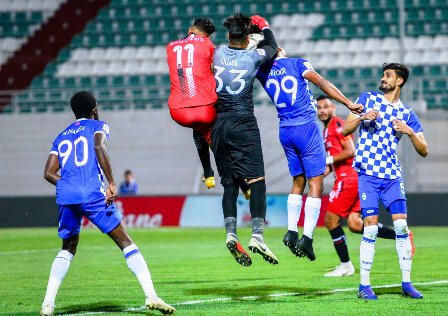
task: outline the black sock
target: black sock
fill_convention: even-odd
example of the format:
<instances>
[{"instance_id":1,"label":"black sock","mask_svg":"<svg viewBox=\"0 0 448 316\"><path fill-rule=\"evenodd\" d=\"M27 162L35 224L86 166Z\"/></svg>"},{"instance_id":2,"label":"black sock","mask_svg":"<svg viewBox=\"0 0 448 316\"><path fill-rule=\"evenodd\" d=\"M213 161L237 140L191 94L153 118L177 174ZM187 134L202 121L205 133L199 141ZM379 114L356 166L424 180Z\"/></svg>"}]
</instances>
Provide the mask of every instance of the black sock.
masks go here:
<instances>
[{"instance_id":1,"label":"black sock","mask_svg":"<svg viewBox=\"0 0 448 316\"><path fill-rule=\"evenodd\" d=\"M341 262L345 263L350 261L348 250L346 242L346 237L342 227L340 225L335 228L334 229L329 231L330 234L333 240L334 246L337 253L339 257Z\"/></svg>"},{"instance_id":2,"label":"black sock","mask_svg":"<svg viewBox=\"0 0 448 316\"><path fill-rule=\"evenodd\" d=\"M202 135L199 131L193 130L193 138L201 163L202 167L204 171L204 177L207 178L213 176L214 176L214 172L211 166L210 154L209 145Z\"/></svg>"},{"instance_id":3,"label":"black sock","mask_svg":"<svg viewBox=\"0 0 448 316\"><path fill-rule=\"evenodd\" d=\"M239 190L238 192L238 187L230 186L225 186L224 188L224 192L222 202L223 211L224 215L224 218L233 217L233 218L237 218L237 201Z\"/></svg>"},{"instance_id":4,"label":"black sock","mask_svg":"<svg viewBox=\"0 0 448 316\"><path fill-rule=\"evenodd\" d=\"M250 205L250 212L252 218L262 218L264 221L266 214L266 190L265 179L248 184L251 190Z\"/></svg>"},{"instance_id":5,"label":"black sock","mask_svg":"<svg viewBox=\"0 0 448 316\"><path fill-rule=\"evenodd\" d=\"M394 229L390 227L384 225L380 223L378 223L378 235L376 235L380 238L387 239L395 239L396 235Z\"/></svg>"}]
</instances>

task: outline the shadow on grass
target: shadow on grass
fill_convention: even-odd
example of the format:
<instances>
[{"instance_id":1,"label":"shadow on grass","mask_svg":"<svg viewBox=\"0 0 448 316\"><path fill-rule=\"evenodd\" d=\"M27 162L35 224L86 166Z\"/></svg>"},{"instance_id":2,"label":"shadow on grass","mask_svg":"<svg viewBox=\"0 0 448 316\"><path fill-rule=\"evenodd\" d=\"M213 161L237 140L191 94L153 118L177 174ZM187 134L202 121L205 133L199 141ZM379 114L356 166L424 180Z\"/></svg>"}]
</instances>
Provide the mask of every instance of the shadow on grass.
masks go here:
<instances>
[{"instance_id":1,"label":"shadow on grass","mask_svg":"<svg viewBox=\"0 0 448 316\"><path fill-rule=\"evenodd\" d=\"M98 303L84 304L79 304L68 306L62 309L55 311L55 315L66 315L70 314L72 315L88 313L93 313L97 312L100 313L120 313L120 312L128 314L153 315L160 315L160 312L143 309L139 307L131 308L118 305L112 302L96 302Z\"/></svg>"}]
</instances>

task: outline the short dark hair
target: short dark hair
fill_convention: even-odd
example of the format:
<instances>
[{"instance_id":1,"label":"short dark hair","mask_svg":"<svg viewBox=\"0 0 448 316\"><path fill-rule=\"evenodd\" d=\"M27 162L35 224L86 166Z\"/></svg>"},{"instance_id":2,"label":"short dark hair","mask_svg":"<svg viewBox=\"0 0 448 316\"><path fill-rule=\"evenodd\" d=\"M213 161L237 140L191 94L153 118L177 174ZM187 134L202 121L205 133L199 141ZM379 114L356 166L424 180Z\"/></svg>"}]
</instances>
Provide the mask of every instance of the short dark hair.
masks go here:
<instances>
[{"instance_id":1,"label":"short dark hair","mask_svg":"<svg viewBox=\"0 0 448 316\"><path fill-rule=\"evenodd\" d=\"M382 67L383 72L386 70L390 69L394 70L397 76L403 79L403 83L400 85L400 88L404 86L409 76L409 70L405 65L397 63L384 63Z\"/></svg>"},{"instance_id":2,"label":"short dark hair","mask_svg":"<svg viewBox=\"0 0 448 316\"><path fill-rule=\"evenodd\" d=\"M251 19L247 16L241 13L235 13L234 15L227 17L222 25L228 29L229 37L230 41L238 43L242 43L246 39L249 34L249 28L251 24Z\"/></svg>"},{"instance_id":3,"label":"short dark hair","mask_svg":"<svg viewBox=\"0 0 448 316\"><path fill-rule=\"evenodd\" d=\"M70 101L71 108L77 119L82 118L88 118L91 114L93 109L97 106L97 102L95 98L90 92L86 91L79 91L73 95Z\"/></svg>"},{"instance_id":4,"label":"short dark hair","mask_svg":"<svg viewBox=\"0 0 448 316\"><path fill-rule=\"evenodd\" d=\"M132 175L132 171L128 169L127 171L126 169L124 174L125 176Z\"/></svg>"},{"instance_id":5,"label":"short dark hair","mask_svg":"<svg viewBox=\"0 0 448 316\"><path fill-rule=\"evenodd\" d=\"M208 18L198 18L194 21L193 25L201 31L206 33L209 35L213 34L214 33L216 28L215 27L212 21Z\"/></svg>"},{"instance_id":6,"label":"short dark hair","mask_svg":"<svg viewBox=\"0 0 448 316\"><path fill-rule=\"evenodd\" d=\"M320 95L316 98L316 102L317 101L328 99L332 101L332 98L327 95Z\"/></svg>"}]
</instances>

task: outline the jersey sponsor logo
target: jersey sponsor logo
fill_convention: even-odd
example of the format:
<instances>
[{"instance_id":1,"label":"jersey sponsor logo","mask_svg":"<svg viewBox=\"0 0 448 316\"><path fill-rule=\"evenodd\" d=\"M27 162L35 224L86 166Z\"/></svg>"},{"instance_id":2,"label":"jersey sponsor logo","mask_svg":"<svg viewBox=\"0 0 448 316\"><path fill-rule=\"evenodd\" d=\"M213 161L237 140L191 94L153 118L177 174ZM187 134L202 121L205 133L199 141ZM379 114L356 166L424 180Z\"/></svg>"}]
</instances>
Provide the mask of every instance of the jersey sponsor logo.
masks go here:
<instances>
[{"instance_id":1,"label":"jersey sponsor logo","mask_svg":"<svg viewBox=\"0 0 448 316\"><path fill-rule=\"evenodd\" d=\"M269 76L277 76L281 75L286 74L286 68L282 67L284 68L278 69L280 70L271 69L270 73L269 71Z\"/></svg>"},{"instance_id":2,"label":"jersey sponsor logo","mask_svg":"<svg viewBox=\"0 0 448 316\"><path fill-rule=\"evenodd\" d=\"M265 56L266 54L265 50L263 49L256 49L256 50L261 56Z\"/></svg>"},{"instance_id":3,"label":"jersey sponsor logo","mask_svg":"<svg viewBox=\"0 0 448 316\"><path fill-rule=\"evenodd\" d=\"M222 59L221 57L221 64L223 64L227 66L238 66L238 61L235 59L227 59L223 57Z\"/></svg>"},{"instance_id":4,"label":"jersey sponsor logo","mask_svg":"<svg viewBox=\"0 0 448 316\"><path fill-rule=\"evenodd\" d=\"M366 200L366 193L362 193L362 199L365 200Z\"/></svg>"}]
</instances>

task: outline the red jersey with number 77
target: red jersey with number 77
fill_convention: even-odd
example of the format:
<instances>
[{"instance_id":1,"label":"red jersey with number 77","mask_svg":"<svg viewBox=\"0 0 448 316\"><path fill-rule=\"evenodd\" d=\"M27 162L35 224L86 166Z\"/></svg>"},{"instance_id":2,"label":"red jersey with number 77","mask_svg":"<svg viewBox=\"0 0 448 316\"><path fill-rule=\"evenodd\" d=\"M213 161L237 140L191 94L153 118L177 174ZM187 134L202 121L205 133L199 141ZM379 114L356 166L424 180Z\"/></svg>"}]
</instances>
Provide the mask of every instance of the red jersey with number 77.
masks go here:
<instances>
[{"instance_id":1,"label":"red jersey with number 77","mask_svg":"<svg viewBox=\"0 0 448 316\"><path fill-rule=\"evenodd\" d=\"M342 128L344 124L344 120L337 116L333 116L325 129L324 128L323 134L325 146L327 152L327 156L334 156L342 152L343 148L342 144L349 141L353 144L353 135L345 136L342 133ZM357 177L357 172L352 168L353 157L339 162L334 162L333 167L336 178L345 177Z\"/></svg>"},{"instance_id":2,"label":"red jersey with number 77","mask_svg":"<svg viewBox=\"0 0 448 316\"><path fill-rule=\"evenodd\" d=\"M168 101L169 109L177 109L190 107L194 107L211 104L217 102L216 86L215 79L211 69L211 65L213 61L214 46L209 37L197 35L191 33L188 37L171 42L166 47L167 56L171 85L170 95Z\"/></svg>"}]
</instances>

